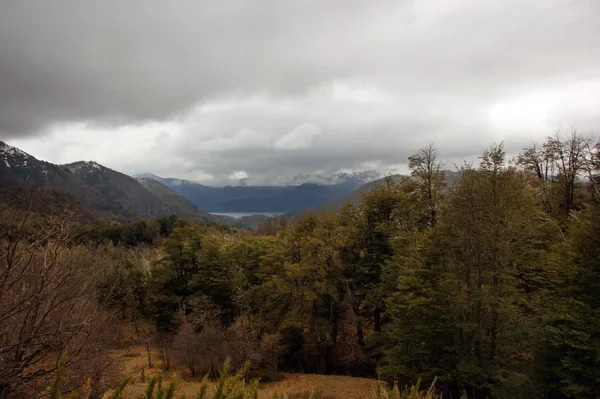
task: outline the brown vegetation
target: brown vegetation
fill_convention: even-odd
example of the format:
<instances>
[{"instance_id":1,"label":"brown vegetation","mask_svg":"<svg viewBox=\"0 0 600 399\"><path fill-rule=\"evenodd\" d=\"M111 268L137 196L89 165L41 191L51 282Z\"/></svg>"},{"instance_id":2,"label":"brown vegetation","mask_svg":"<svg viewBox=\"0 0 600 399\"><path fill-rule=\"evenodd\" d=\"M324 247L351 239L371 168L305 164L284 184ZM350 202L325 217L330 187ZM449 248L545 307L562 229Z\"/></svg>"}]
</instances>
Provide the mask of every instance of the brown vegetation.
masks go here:
<instances>
[{"instance_id":1,"label":"brown vegetation","mask_svg":"<svg viewBox=\"0 0 600 399\"><path fill-rule=\"evenodd\" d=\"M74 216L68 206L41 218L32 211L33 205L24 208L23 204L33 204L37 201L43 201L49 193L45 190L25 192L26 198L14 198L0 203L0 223L1 227L0 250L0 397L6 397L12 393L44 390L63 356L66 375L70 386L78 386L88 377L92 378L93 391L105 390L101 376L112 363L105 353L106 345L113 339L114 330L110 328L109 317L99 305L95 296L95 277L101 255L97 250L78 244L75 240L78 234L71 221ZM13 203L19 199L19 206Z\"/></svg>"}]
</instances>

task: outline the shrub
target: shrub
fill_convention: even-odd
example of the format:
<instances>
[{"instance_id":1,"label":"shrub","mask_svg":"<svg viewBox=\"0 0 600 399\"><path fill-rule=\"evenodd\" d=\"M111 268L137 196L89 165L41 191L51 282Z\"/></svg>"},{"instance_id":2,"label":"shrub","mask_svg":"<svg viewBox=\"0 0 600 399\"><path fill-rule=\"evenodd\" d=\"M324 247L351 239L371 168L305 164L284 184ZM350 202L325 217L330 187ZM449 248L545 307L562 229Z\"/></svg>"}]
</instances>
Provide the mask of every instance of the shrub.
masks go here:
<instances>
[{"instance_id":1,"label":"shrub","mask_svg":"<svg viewBox=\"0 0 600 399\"><path fill-rule=\"evenodd\" d=\"M255 369L248 372L246 376L246 380L250 381L251 380L257 380L261 383L266 383L282 381L284 377L283 373L277 371L266 369Z\"/></svg>"}]
</instances>

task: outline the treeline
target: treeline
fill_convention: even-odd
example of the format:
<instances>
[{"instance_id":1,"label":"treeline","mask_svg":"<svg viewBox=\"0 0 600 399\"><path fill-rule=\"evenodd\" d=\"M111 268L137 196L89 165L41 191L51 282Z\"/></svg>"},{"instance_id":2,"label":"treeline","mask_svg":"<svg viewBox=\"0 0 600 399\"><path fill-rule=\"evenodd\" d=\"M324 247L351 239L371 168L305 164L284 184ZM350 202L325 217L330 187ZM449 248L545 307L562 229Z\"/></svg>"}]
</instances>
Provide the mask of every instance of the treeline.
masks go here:
<instances>
[{"instance_id":1,"label":"treeline","mask_svg":"<svg viewBox=\"0 0 600 399\"><path fill-rule=\"evenodd\" d=\"M437 150L431 145L408 158L412 176L374 188L357 204L349 204L338 214L308 215L266 237L211 225L164 219L150 229L147 221L111 235L110 229L97 229L99 241L64 245L64 252L76 251L94 267L80 268L92 282L82 294L96 310L84 307L85 313L133 324L139 340L148 348L148 363L159 362L166 370L176 364L187 367L191 375L218 374L218 368L228 357L236 368L248 360L257 376L276 371L374 376L405 386L420 382L427 387L435 380L438 394L445 398L591 398L600 396L600 266L599 145L575 133L567 137L551 136L543 146L528 148L515 160L507 160L501 144L484 151L478 165L462 165L459 179L448 188ZM33 381L37 362L17 370L24 360L12 361L16 346L20 346L18 359L73 353L74 342L56 343L36 354L41 337L32 334L26 344L14 334L0 345L1 388L9 393L19 381ZM10 287L29 286L43 265L41 256L57 238L20 237L5 232L2 238L3 254L33 251L42 263L34 263L32 255L3 263L0 280L22 278ZM16 305L17 311L0 309L15 329L28 331L29 305ZM69 305L75 323L80 305ZM55 262L65 269L68 259L60 255ZM158 347L161 359L154 359L149 348ZM30 223L12 222L13 232ZM103 328L88 332L95 338ZM2 289L3 300L11 291Z\"/></svg>"}]
</instances>

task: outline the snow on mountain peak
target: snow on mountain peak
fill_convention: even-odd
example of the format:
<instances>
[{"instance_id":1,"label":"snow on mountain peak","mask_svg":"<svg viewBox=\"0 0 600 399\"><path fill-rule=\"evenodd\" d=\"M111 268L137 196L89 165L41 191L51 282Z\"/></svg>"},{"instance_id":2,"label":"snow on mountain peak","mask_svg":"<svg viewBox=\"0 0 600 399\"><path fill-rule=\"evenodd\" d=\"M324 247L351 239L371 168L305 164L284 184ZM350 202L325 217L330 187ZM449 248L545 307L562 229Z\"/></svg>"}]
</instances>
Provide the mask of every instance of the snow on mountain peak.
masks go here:
<instances>
[{"instance_id":1,"label":"snow on mountain peak","mask_svg":"<svg viewBox=\"0 0 600 399\"><path fill-rule=\"evenodd\" d=\"M27 166L28 160L34 157L15 147L0 141L0 157L3 161L6 166L10 168L18 166Z\"/></svg>"},{"instance_id":2,"label":"snow on mountain peak","mask_svg":"<svg viewBox=\"0 0 600 399\"><path fill-rule=\"evenodd\" d=\"M136 179L145 189L150 190L152 187L152 183L153 179L148 177L141 177L143 178L138 178Z\"/></svg>"},{"instance_id":3,"label":"snow on mountain peak","mask_svg":"<svg viewBox=\"0 0 600 399\"><path fill-rule=\"evenodd\" d=\"M65 165L63 166L71 172L75 174L83 172L83 173L87 172L102 171L106 168L94 161L81 161Z\"/></svg>"},{"instance_id":4,"label":"snow on mountain peak","mask_svg":"<svg viewBox=\"0 0 600 399\"><path fill-rule=\"evenodd\" d=\"M343 183L352 184L359 186L365 184L371 181L376 180L381 177L380 173L372 170L365 170L367 171L349 172L339 172L329 176L325 176L320 174L312 174L300 175L293 178L292 184L303 184L310 183L328 185L345 184Z\"/></svg>"},{"instance_id":5,"label":"snow on mountain peak","mask_svg":"<svg viewBox=\"0 0 600 399\"><path fill-rule=\"evenodd\" d=\"M172 181L172 185L175 186L180 186L188 183L187 182L187 181L180 179L173 179Z\"/></svg>"}]
</instances>

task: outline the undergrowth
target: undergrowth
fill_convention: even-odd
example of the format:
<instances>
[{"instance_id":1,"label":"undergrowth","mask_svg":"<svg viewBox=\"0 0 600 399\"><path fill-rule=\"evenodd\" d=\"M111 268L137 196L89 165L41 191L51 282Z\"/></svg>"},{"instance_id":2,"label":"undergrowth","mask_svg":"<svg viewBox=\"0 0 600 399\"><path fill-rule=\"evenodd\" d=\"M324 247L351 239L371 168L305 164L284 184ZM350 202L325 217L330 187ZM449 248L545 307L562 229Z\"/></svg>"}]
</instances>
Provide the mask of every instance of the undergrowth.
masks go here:
<instances>
[{"instance_id":1,"label":"undergrowth","mask_svg":"<svg viewBox=\"0 0 600 399\"><path fill-rule=\"evenodd\" d=\"M231 364L227 359L222 369L213 392L209 393L210 378L205 376L196 395L189 398L185 394L176 397L177 389L177 383L173 381L166 382L161 375L154 376L148 381L143 394L134 397L126 395L126 388L132 379L128 378L124 380L113 390L104 394L102 399L258 399L258 390L259 382L258 378L248 379L249 364L245 364L241 369L233 374ZM427 391L420 390L420 380L417 384L401 391L396 383L389 391L383 383L379 383L376 390L371 397L366 399L437 399L434 390L435 381ZM64 362L61 361L50 389L50 399L89 399L90 395L89 379L80 390L75 391L63 398L60 392L60 387L64 372ZM268 399L332 399L319 391L292 395L275 393Z\"/></svg>"}]
</instances>

